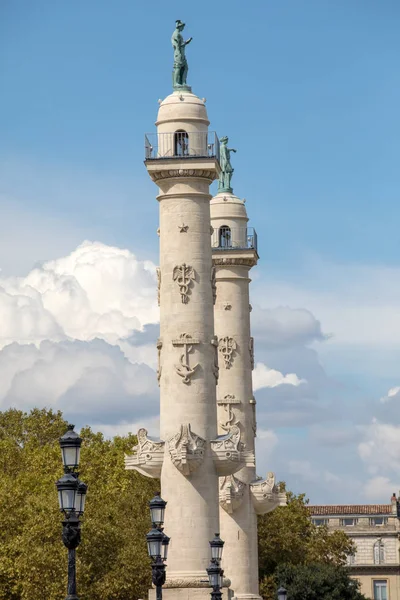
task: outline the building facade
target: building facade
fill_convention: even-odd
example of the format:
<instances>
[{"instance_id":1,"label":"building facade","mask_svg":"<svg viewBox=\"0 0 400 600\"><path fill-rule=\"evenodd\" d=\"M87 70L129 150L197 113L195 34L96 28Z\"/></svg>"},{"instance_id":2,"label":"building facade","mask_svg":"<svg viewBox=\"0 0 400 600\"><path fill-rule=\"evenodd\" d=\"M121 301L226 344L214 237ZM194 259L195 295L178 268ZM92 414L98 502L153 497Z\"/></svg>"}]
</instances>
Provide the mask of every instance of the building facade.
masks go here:
<instances>
[{"instance_id":1,"label":"building facade","mask_svg":"<svg viewBox=\"0 0 400 600\"><path fill-rule=\"evenodd\" d=\"M329 529L343 530L355 542L356 548L354 555L348 557L348 568L352 577L360 581L362 593L368 598L375 600L400 600L400 544L399 540L400 532L400 503L394 493L390 504L368 505L342 505L310 506L311 519L316 526L326 525Z\"/></svg>"}]
</instances>

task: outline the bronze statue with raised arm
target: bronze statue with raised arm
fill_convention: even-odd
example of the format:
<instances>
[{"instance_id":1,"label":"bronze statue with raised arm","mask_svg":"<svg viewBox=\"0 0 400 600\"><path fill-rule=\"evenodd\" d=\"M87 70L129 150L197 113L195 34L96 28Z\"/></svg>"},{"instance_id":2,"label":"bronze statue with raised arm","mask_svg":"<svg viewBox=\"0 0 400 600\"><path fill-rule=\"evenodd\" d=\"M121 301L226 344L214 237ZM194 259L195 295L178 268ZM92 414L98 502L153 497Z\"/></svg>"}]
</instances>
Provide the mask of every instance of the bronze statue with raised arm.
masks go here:
<instances>
[{"instance_id":1,"label":"bronze statue with raised arm","mask_svg":"<svg viewBox=\"0 0 400 600\"><path fill-rule=\"evenodd\" d=\"M185 54L185 47L192 41L192 37L184 41L182 34L185 25L182 21L178 20L176 22L176 28L172 36L171 40L174 51L173 90L190 90L190 88L187 84L188 64Z\"/></svg>"}]
</instances>

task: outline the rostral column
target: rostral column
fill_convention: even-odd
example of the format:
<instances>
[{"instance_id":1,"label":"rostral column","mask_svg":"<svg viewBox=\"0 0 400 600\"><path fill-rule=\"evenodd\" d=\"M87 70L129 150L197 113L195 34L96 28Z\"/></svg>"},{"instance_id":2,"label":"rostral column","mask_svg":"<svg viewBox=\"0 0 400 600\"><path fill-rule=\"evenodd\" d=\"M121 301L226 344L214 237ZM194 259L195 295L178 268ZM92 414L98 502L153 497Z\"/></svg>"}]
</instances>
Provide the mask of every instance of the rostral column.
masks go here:
<instances>
[{"instance_id":1,"label":"rostral column","mask_svg":"<svg viewBox=\"0 0 400 600\"><path fill-rule=\"evenodd\" d=\"M149 476L161 477L161 496L168 502L164 530L171 539L164 595L209 598L209 591L206 571L210 555L209 542L219 530L218 478L236 472L247 462L254 462L254 456L244 452L239 429L235 426L229 427L220 437L217 431L216 385L218 377L217 341L214 335L214 317L215 283L210 241L210 183L219 176L219 142L215 133L208 131L209 122L204 100L194 95L186 82L187 64L184 49L191 39L184 42L181 33L185 25L178 20L172 39L174 50L173 92L160 103L156 124L157 134L147 134L145 142L145 165L150 176L159 188L158 200L160 209L160 266L158 272L160 312L160 337L157 344L159 361L158 374L160 389L160 440L151 439L143 429L138 432L138 445L126 460L126 467L135 469Z\"/></svg>"}]
</instances>

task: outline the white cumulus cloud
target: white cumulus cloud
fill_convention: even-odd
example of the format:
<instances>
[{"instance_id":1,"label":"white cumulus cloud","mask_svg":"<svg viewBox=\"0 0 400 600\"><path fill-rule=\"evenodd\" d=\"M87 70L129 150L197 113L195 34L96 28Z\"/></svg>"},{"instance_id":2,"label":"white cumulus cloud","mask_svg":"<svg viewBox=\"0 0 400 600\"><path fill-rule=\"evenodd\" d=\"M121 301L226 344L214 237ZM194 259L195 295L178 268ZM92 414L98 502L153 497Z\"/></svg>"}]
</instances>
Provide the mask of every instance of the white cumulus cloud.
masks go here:
<instances>
[{"instance_id":1,"label":"white cumulus cloud","mask_svg":"<svg viewBox=\"0 0 400 600\"><path fill-rule=\"evenodd\" d=\"M282 385L289 385L298 386L303 383L306 383L306 380L298 378L297 374L291 373L284 375L279 371L271 369L262 363L257 363L253 373L253 383L254 391L267 387L272 388Z\"/></svg>"},{"instance_id":2,"label":"white cumulus cloud","mask_svg":"<svg viewBox=\"0 0 400 600\"><path fill-rule=\"evenodd\" d=\"M84 242L68 256L47 262L31 271L26 277L0 279L0 348L14 341L24 344L38 344L44 340L60 341L64 339L91 340L99 337L113 343L130 335L135 330L141 330L145 324L158 322L158 309L156 301L155 265L149 261L139 261L131 252L97 242Z\"/></svg>"},{"instance_id":3,"label":"white cumulus cloud","mask_svg":"<svg viewBox=\"0 0 400 600\"><path fill-rule=\"evenodd\" d=\"M390 388L386 396L382 397L380 400L381 403L385 403L390 401L397 397L398 398L400 399L400 386Z\"/></svg>"}]
</instances>

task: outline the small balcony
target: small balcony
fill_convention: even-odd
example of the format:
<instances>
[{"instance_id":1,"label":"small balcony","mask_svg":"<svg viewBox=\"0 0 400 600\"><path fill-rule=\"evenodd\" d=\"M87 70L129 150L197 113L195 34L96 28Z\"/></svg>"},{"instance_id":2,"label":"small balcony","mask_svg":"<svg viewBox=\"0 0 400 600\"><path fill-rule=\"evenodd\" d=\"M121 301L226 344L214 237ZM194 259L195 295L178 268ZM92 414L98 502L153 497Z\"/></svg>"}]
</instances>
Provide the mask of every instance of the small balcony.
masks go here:
<instances>
[{"instance_id":1,"label":"small balcony","mask_svg":"<svg viewBox=\"0 0 400 600\"><path fill-rule=\"evenodd\" d=\"M219 161L219 140L216 132L188 132L181 130L169 133L154 133L145 135L145 160L176 159L209 158L215 158Z\"/></svg>"},{"instance_id":2,"label":"small balcony","mask_svg":"<svg viewBox=\"0 0 400 600\"><path fill-rule=\"evenodd\" d=\"M232 228L224 225L214 230L211 239L212 248L214 249L231 251L232 250L254 249L257 253L257 235L255 229L251 227Z\"/></svg>"}]
</instances>

